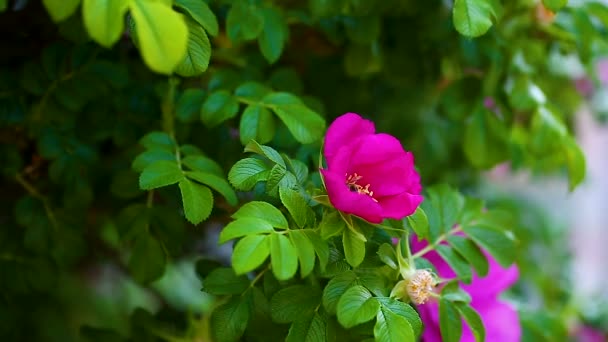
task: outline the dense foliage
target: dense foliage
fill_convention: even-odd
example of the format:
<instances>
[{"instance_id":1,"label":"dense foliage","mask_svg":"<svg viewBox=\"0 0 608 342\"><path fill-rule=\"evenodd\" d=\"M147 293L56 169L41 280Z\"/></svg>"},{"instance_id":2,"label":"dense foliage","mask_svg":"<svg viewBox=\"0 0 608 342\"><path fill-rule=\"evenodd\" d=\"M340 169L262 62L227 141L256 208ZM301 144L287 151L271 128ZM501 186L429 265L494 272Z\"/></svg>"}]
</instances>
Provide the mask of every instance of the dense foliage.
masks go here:
<instances>
[{"instance_id":1,"label":"dense foliage","mask_svg":"<svg viewBox=\"0 0 608 342\"><path fill-rule=\"evenodd\" d=\"M509 296L514 303L540 303L535 307L519 305L524 341L565 340L573 321L585 319L584 308L573 306L564 269L538 271L539 256L565 265L564 249L554 250L555 231L533 207L508 196L496 196L479 191L483 172L501 163L542 175L563 173L573 190L585 177L584 157L572 134L572 117L582 98L572 79L588 76L597 85L595 62L607 52L608 8L598 2L555 0L424 0L274 0L0 0L0 62L0 166L2 174L0 249L0 336L9 341L236 341L361 341L414 341L421 335L423 323L403 288L414 270L435 268L424 256L435 249L456 273L454 279L443 279L437 288L443 340L459 341L462 318L480 341L485 333L480 316L469 304L471 297L459 287L488 272L488 255L505 268L514 262L519 266L521 280ZM393 134L414 157L425 200L413 215L376 224L334 210L318 169L326 165L321 154L326 127L339 115L353 111L373 121L378 131ZM408 243L412 237L428 240L428 248L413 253ZM194 263L203 287L189 272Z\"/></svg>"}]
</instances>

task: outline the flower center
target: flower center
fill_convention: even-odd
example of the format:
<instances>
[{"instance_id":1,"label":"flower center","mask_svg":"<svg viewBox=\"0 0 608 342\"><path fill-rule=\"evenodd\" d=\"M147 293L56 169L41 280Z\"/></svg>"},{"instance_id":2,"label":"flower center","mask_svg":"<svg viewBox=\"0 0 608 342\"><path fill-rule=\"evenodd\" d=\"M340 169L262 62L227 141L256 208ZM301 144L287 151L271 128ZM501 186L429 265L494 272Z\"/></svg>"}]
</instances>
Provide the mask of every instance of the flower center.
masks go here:
<instances>
[{"instance_id":1,"label":"flower center","mask_svg":"<svg viewBox=\"0 0 608 342\"><path fill-rule=\"evenodd\" d=\"M370 196L375 202L379 202L373 197L374 193L374 192L369 190L370 185L369 183L364 186L357 184L358 181L361 180L362 176L360 176L356 173L350 174L352 175L345 174L346 179L346 183L348 187L351 192L357 192L358 194L362 194Z\"/></svg>"},{"instance_id":2,"label":"flower center","mask_svg":"<svg viewBox=\"0 0 608 342\"><path fill-rule=\"evenodd\" d=\"M409 281L406 289L411 301L418 305L426 303L430 296L433 291L435 284L435 280L433 276L429 271L425 270L418 270Z\"/></svg>"}]
</instances>

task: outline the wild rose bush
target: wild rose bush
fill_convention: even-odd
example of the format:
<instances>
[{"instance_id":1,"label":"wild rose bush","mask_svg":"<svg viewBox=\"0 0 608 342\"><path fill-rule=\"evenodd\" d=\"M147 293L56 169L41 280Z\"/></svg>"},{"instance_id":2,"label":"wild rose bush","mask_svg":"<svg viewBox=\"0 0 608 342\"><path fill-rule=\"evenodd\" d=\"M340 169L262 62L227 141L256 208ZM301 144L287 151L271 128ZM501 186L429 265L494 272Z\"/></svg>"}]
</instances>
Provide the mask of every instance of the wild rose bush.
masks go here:
<instances>
[{"instance_id":1,"label":"wild rose bush","mask_svg":"<svg viewBox=\"0 0 608 342\"><path fill-rule=\"evenodd\" d=\"M576 302L566 270L568 242L535 206L510 194L493 194L484 189L483 172L498 166L544 175L564 175L572 190L585 178L585 159L572 134L572 118L581 101L592 97L598 117L602 119L601 95L606 79L601 72L607 53L608 9L600 2L463 0L294 1L222 0L0 0L0 23L5 37L0 43L0 168L3 178L0 241L0 338L9 341L514 341L563 341L583 336L603 337L608 320Z\"/></svg>"}]
</instances>

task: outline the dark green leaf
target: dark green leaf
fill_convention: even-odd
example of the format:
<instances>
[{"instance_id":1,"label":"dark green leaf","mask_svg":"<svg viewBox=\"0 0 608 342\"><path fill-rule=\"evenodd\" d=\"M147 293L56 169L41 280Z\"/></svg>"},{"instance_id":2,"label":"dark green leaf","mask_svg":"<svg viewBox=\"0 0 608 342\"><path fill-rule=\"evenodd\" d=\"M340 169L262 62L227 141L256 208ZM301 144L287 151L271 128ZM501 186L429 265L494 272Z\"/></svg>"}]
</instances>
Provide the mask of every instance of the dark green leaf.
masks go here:
<instances>
[{"instance_id":1,"label":"dark green leaf","mask_svg":"<svg viewBox=\"0 0 608 342\"><path fill-rule=\"evenodd\" d=\"M209 188L193 182L186 178L183 178L179 183L185 215L187 220L193 224L196 225L206 219L210 214L213 207L213 197Z\"/></svg>"},{"instance_id":2,"label":"dark green leaf","mask_svg":"<svg viewBox=\"0 0 608 342\"><path fill-rule=\"evenodd\" d=\"M444 245L438 245L435 249L448 264L461 280L466 283L470 283L472 278L472 273L470 267L461 255L456 252L448 246Z\"/></svg>"},{"instance_id":3,"label":"dark green leaf","mask_svg":"<svg viewBox=\"0 0 608 342\"><path fill-rule=\"evenodd\" d=\"M249 287L250 283L249 279L245 275L237 276L231 268L220 267L211 271L207 277L203 281L203 290L208 293L214 295L224 295L241 294Z\"/></svg>"},{"instance_id":4,"label":"dark green leaf","mask_svg":"<svg viewBox=\"0 0 608 342\"><path fill-rule=\"evenodd\" d=\"M341 235L346 226L345 222L337 211L332 211L326 213L323 217L318 227L320 231L321 237L326 240L334 236Z\"/></svg>"},{"instance_id":5,"label":"dark green leaf","mask_svg":"<svg viewBox=\"0 0 608 342\"><path fill-rule=\"evenodd\" d=\"M193 122L199 117L201 108L205 97L205 93L202 89L190 88L184 91L179 98L176 104L176 117L179 121L184 122Z\"/></svg>"},{"instance_id":6,"label":"dark green leaf","mask_svg":"<svg viewBox=\"0 0 608 342\"><path fill-rule=\"evenodd\" d=\"M238 341L245 331L250 317L250 302L248 296L234 296L227 302L214 309L211 315L210 326L214 341L221 342L231 342Z\"/></svg>"},{"instance_id":7,"label":"dark green leaf","mask_svg":"<svg viewBox=\"0 0 608 342\"><path fill-rule=\"evenodd\" d=\"M199 24L205 28L205 29L210 35L215 36L219 33L219 28L217 20L215 15L210 9L205 1L197 0L175 0L174 5L183 10L187 13Z\"/></svg>"},{"instance_id":8,"label":"dark green leaf","mask_svg":"<svg viewBox=\"0 0 608 342\"><path fill-rule=\"evenodd\" d=\"M292 323L285 341L288 342L326 342L326 324L325 319L321 317L318 313L315 313L311 316L305 315L298 318Z\"/></svg>"},{"instance_id":9,"label":"dark green leaf","mask_svg":"<svg viewBox=\"0 0 608 342\"><path fill-rule=\"evenodd\" d=\"M428 237L429 233L429 222L426 214L420 205L413 214L407 217L408 224L416 234L419 239L424 239Z\"/></svg>"},{"instance_id":10,"label":"dark green leaf","mask_svg":"<svg viewBox=\"0 0 608 342\"><path fill-rule=\"evenodd\" d=\"M176 161L175 154L166 150L152 149L143 152L136 157L131 165L132 169L136 171L141 172L148 166L153 163L160 160L171 161Z\"/></svg>"},{"instance_id":11,"label":"dark green leaf","mask_svg":"<svg viewBox=\"0 0 608 342\"><path fill-rule=\"evenodd\" d=\"M289 30L284 15L275 8L264 8L261 12L264 18L264 24L262 32L258 39L259 47L263 55L269 63L273 63L277 61L281 55L285 44L288 38Z\"/></svg>"},{"instance_id":12,"label":"dark green leaf","mask_svg":"<svg viewBox=\"0 0 608 342\"><path fill-rule=\"evenodd\" d=\"M321 270L324 271L329 259L329 253L330 255L328 244L320 237L318 233L310 229L306 229L301 231L307 236L309 240L312 244L319 259Z\"/></svg>"},{"instance_id":13,"label":"dark green leaf","mask_svg":"<svg viewBox=\"0 0 608 342\"><path fill-rule=\"evenodd\" d=\"M297 141L304 144L315 142L320 139L325 129L325 120L318 114L307 107L294 95L287 93L278 92L269 94L263 98L262 103L270 107L279 118L287 127Z\"/></svg>"},{"instance_id":14,"label":"dark green leaf","mask_svg":"<svg viewBox=\"0 0 608 342\"><path fill-rule=\"evenodd\" d=\"M279 152L273 148L268 146L262 145L255 141L250 141L245 147L245 152L252 152L258 154L267 158L274 163L284 168L286 167L285 163Z\"/></svg>"},{"instance_id":15,"label":"dark green leaf","mask_svg":"<svg viewBox=\"0 0 608 342\"><path fill-rule=\"evenodd\" d=\"M287 280L293 277L297 270L298 260L298 256L295 248L291 241L283 234L274 233L269 235L270 245L271 262L273 273L278 280Z\"/></svg>"},{"instance_id":16,"label":"dark green leaf","mask_svg":"<svg viewBox=\"0 0 608 342\"><path fill-rule=\"evenodd\" d=\"M174 141L167 133L161 132L150 132L140 139L139 143L147 149L150 150L164 150L175 154L176 149L176 145Z\"/></svg>"},{"instance_id":17,"label":"dark green leaf","mask_svg":"<svg viewBox=\"0 0 608 342\"><path fill-rule=\"evenodd\" d=\"M384 311L388 310L400 316L405 318L409 323L412 330L415 336L420 336L423 330L423 325L420 317L418 313L412 306L401 301L397 300L393 298L388 298L377 298L382 307Z\"/></svg>"},{"instance_id":18,"label":"dark green leaf","mask_svg":"<svg viewBox=\"0 0 608 342\"><path fill-rule=\"evenodd\" d=\"M236 88L234 92L235 96L243 98L250 101L256 102L261 101L263 97L270 93L272 90L266 86L254 81L249 81L240 85Z\"/></svg>"},{"instance_id":19,"label":"dark green leaf","mask_svg":"<svg viewBox=\"0 0 608 342\"><path fill-rule=\"evenodd\" d=\"M416 340L414 333L410 324L405 318L383 307L377 312L376 323L374 326L374 333L375 341L384 342L403 342L408 341L415 342Z\"/></svg>"},{"instance_id":20,"label":"dark green leaf","mask_svg":"<svg viewBox=\"0 0 608 342\"><path fill-rule=\"evenodd\" d=\"M220 177L224 175L224 173L222 169L218 163L211 159L200 155L189 155L182 159L182 164L192 170L196 171L212 173Z\"/></svg>"},{"instance_id":21,"label":"dark green leaf","mask_svg":"<svg viewBox=\"0 0 608 342\"><path fill-rule=\"evenodd\" d=\"M146 284L159 278L163 275L166 262L166 256L161 244L154 236L144 233L138 237L131 252L131 257L128 264L130 272L135 280L141 283Z\"/></svg>"},{"instance_id":22,"label":"dark green leaf","mask_svg":"<svg viewBox=\"0 0 608 342\"><path fill-rule=\"evenodd\" d=\"M340 297L346 292L346 290L355 285L359 284L357 280L358 278L356 274L352 271L346 271L336 276L330 280L326 286L323 291L323 305L327 312L331 314L335 314Z\"/></svg>"},{"instance_id":23,"label":"dark green leaf","mask_svg":"<svg viewBox=\"0 0 608 342\"><path fill-rule=\"evenodd\" d=\"M233 251L232 260L233 268L238 275L243 274L253 270L261 265L266 259L270 253L268 235L249 235L238 241Z\"/></svg>"},{"instance_id":24,"label":"dark green leaf","mask_svg":"<svg viewBox=\"0 0 608 342\"><path fill-rule=\"evenodd\" d=\"M148 165L141 174L139 180L139 185L141 189L148 190L174 184L184 179L184 174L175 161L170 161L160 160Z\"/></svg>"},{"instance_id":25,"label":"dark green leaf","mask_svg":"<svg viewBox=\"0 0 608 342\"><path fill-rule=\"evenodd\" d=\"M228 13L226 21L226 28L228 35L232 41L236 42L255 39L259 36L263 29L264 25L264 16L258 7L247 2L238 1L233 4Z\"/></svg>"},{"instance_id":26,"label":"dark green leaf","mask_svg":"<svg viewBox=\"0 0 608 342\"><path fill-rule=\"evenodd\" d=\"M235 206L238 204L238 200L236 194L232 188L227 181L223 178L211 173L202 172L198 171L185 172L187 177L208 186L222 195L230 205Z\"/></svg>"},{"instance_id":27,"label":"dark green leaf","mask_svg":"<svg viewBox=\"0 0 608 342\"><path fill-rule=\"evenodd\" d=\"M464 226L463 229L478 245L490 253L496 260L500 264L504 267L508 266L515 260L516 254L516 245L514 239L504 231L487 225L475 225L473 226Z\"/></svg>"},{"instance_id":28,"label":"dark green leaf","mask_svg":"<svg viewBox=\"0 0 608 342\"><path fill-rule=\"evenodd\" d=\"M380 304L379 303L366 288L360 285L356 285L351 287L341 296L337 306L337 317L340 324L346 328L350 328L354 326L368 321L374 318L377 314L380 308Z\"/></svg>"},{"instance_id":29,"label":"dark green leaf","mask_svg":"<svg viewBox=\"0 0 608 342\"><path fill-rule=\"evenodd\" d=\"M460 316L453 303L449 301L444 299L439 299L439 308L440 328L441 334L443 341L448 342L459 342L462 332L462 324Z\"/></svg>"},{"instance_id":30,"label":"dark green leaf","mask_svg":"<svg viewBox=\"0 0 608 342\"><path fill-rule=\"evenodd\" d=\"M452 302L457 302L470 303L472 299L470 295L466 292L461 289L457 281L451 281L443 287L441 293L441 297L446 300Z\"/></svg>"},{"instance_id":31,"label":"dark green leaf","mask_svg":"<svg viewBox=\"0 0 608 342\"><path fill-rule=\"evenodd\" d=\"M475 337L476 342L481 342L485 341L485 329L482 321L480 316L473 308L468 305L464 303L455 303L455 307L464 319L470 328L473 333Z\"/></svg>"},{"instance_id":32,"label":"dark green leaf","mask_svg":"<svg viewBox=\"0 0 608 342\"><path fill-rule=\"evenodd\" d=\"M220 90L210 94L208 98L205 101L201 109L201 119L205 125L212 127L216 126L228 119L232 118L237 114L239 107L237 100L226 90Z\"/></svg>"},{"instance_id":33,"label":"dark green leaf","mask_svg":"<svg viewBox=\"0 0 608 342\"><path fill-rule=\"evenodd\" d=\"M262 144L271 141L275 133L275 120L269 110L266 108L256 104L257 105L251 105L246 108L242 115L240 123L240 139L242 144L244 145L248 144L251 140L255 140Z\"/></svg>"},{"instance_id":34,"label":"dark green leaf","mask_svg":"<svg viewBox=\"0 0 608 342\"><path fill-rule=\"evenodd\" d=\"M377 254L379 257L385 264L394 269L398 269L398 263L394 248L393 246L387 243L383 243L379 248L377 252Z\"/></svg>"},{"instance_id":35,"label":"dark green leaf","mask_svg":"<svg viewBox=\"0 0 608 342\"><path fill-rule=\"evenodd\" d=\"M300 265L300 274L302 278L306 277L313 271L315 264L315 252L313 244L303 230L294 230L289 232L289 238L291 239L292 243L296 250L298 257Z\"/></svg>"},{"instance_id":36,"label":"dark green leaf","mask_svg":"<svg viewBox=\"0 0 608 342\"><path fill-rule=\"evenodd\" d=\"M199 75L206 71L208 67L211 55L211 45L206 32L199 24L189 17L185 17L185 21L188 28L188 39L186 52L182 60L175 68L175 73L181 76L190 77ZM204 4L204 2L199 1L199 3Z\"/></svg>"},{"instance_id":37,"label":"dark green leaf","mask_svg":"<svg viewBox=\"0 0 608 342\"><path fill-rule=\"evenodd\" d=\"M362 262L365 256L365 241L361 240L359 236L350 229L345 229L342 236L344 251L346 259L351 266L356 267Z\"/></svg>"},{"instance_id":38,"label":"dark green leaf","mask_svg":"<svg viewBox=\"0 0 608 342\"><path fill-rule=\"evenodd\" d=\"M460 236L452 235L447 238L448 242L468 263L472 265L476 272L478 276L483 277L487 274L489 266L486 258L478 247L470 240L464 237Z\"/></svg>"},{"instance_id":39,"label":"dark green leaf","mask_svg":"<svg viewBox=\"0 0 608 342\"><path fill-rule=\"evenodd\" d=\"M271 299L271 313L273 321L280 323L288 323L293 322L299 318L310 314L320 305L321 293L318 288L307 285L293 285L277 292Z\"/></svg>"},{"instance_id":40,"label":"dark green leaf","mask_svg":"<svg viewBox=\"0 0 608 342\"><path fill-rule=\"evenodd\" d=\"M222 244L230 240L249 235L268 233L273 233L274 230L271 224L267 221L263 219L252 217L244 217L229 223L225 226L220 234L218 243Z\"/></svg>"},{"instance_id":41,"label":"dark green leaf","mask_svg":"<svg viewBox=\"0 0 608 342\"><path fill-rule=\"evenodd\" d=\"M254 158L244 158L246 159L239 160L231 169L228 175L228 180L236 189L241 190L248 191L259 181L266 180L267 171L269 170L265 163L262 160Z\"/></svg>"}]
</instances>

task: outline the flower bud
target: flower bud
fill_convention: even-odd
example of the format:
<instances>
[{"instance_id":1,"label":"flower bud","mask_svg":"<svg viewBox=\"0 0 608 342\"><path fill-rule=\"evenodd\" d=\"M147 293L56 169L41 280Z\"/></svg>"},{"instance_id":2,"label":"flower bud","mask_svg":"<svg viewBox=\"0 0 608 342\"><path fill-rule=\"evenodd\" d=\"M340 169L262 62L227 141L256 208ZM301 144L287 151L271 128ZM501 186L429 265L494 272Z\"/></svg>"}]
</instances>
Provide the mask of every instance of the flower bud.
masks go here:
<instances>
[{"instance_id":1,"label":"flower bud","mask_svg":"<svg viewBox=\"0 0 608 342\"><path fill-rule=\"evenodd\" d=\"M427 270L417 270L407 283L406 290L410 298L413 303L418 305L426 303L432 293L436 283L433 275Z\"/></svg>"}]
</instances>

